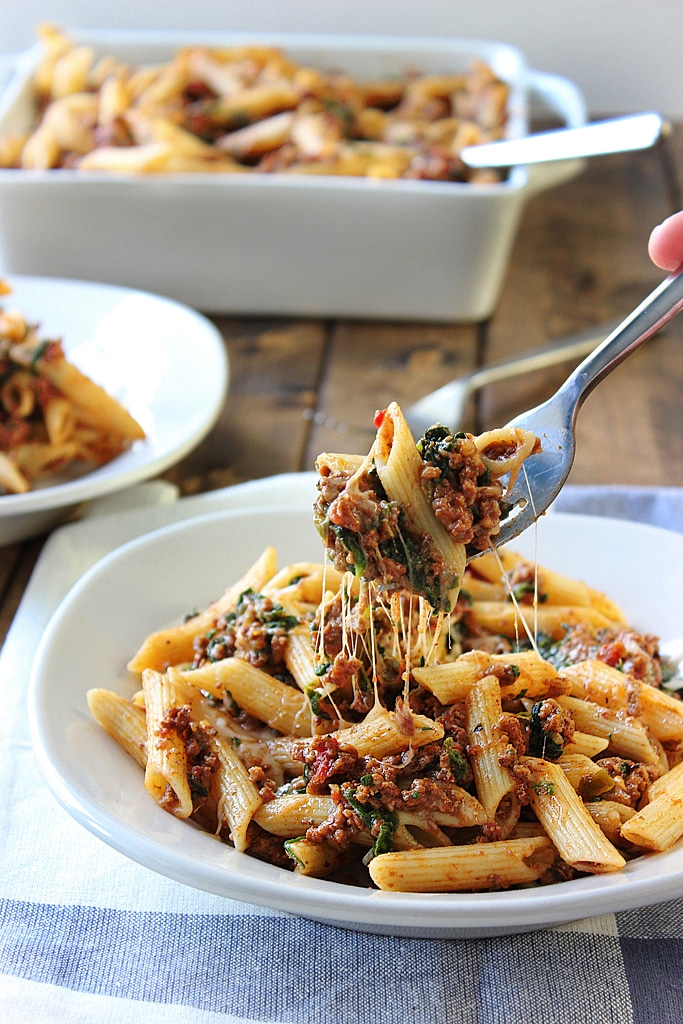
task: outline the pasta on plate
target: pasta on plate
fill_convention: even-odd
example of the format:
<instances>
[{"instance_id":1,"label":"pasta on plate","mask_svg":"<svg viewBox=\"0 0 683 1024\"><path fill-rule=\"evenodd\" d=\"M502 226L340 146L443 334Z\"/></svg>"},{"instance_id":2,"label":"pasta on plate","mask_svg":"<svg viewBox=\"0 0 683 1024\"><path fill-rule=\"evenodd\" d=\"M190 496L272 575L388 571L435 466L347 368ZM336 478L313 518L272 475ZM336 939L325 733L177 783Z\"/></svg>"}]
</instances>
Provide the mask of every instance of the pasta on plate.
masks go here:
<instances>
[{"instance_id":1,"label":"pasta on plate","mask_svg":"<svg viewBox=\"0 0 683 1024\"><path fill-rule=\"evenodd\" d=\"M466 71L427 75L408 67L404 74L373 81L360 81L342 70L329 71L296 61L278 47L259 45L224 47L189 46L178 50L169 62L153 66L132 66L110 56L98 57L92 47L75 45L61 29L44 23L37 28L43 54L34 76L35 120L29 131L0 138L0 167L44 170L69 169L140 174L266 172L485 182L500 180L500 172L467 168L458 155L465 146L501 138L506 124L509 87L481 60Z\"/></svg>"},{"instance_id":2,"label":"pasta on plate","mask_svg":"<svg viewBox=\"0 0 683 1024\"><path fill-rule=\"evenodd\" d=\"M144 439L145 433L140 425L122 405L66 358L60 339L42 339L38 325L27 322L23 312L0 306L0 493L26 493L37 480L50 477L67 467L100 465L110 461L136 441ZM7 295L11 289L0 280L0 294Z\"/></svg>"},{"instance_id":3,"label":"pasta on plate","mask_svg":"<svg viewBox=\"0 0 683 1024\"><path fill-rule=\"evenodd\" d=\"M633 857L670 847L683 833L683 701L663 685L667 674L654 637L637 634L611 599L589 586L490 545L505 509L503 475L519 473L538 446L535 436L507 430L474 437L435 426L416 444L396 404L377 416L377 436L368 457L322 455L318 460L319 494L314 515L330 557L278 567L272 546L210 606L146 638L127 666L141 684L130 700L100 687L87 693L92 715L139 765L149 795L169 813L192 821L242 852L306 875L388 890L414 892L478 892L563 882L581 875L619 872Z\"/></svg>"}]
</instances>

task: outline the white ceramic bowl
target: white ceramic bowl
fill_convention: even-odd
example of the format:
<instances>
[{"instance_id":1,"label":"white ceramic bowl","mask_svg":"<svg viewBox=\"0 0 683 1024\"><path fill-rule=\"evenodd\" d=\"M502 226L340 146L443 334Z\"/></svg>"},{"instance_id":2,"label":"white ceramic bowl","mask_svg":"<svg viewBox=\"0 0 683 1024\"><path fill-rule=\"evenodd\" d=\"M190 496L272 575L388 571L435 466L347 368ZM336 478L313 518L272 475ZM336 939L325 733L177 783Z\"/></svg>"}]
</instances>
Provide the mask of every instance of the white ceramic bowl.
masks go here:
<instances>
[{"instance_id":1,"label":"white ceramic bowl","mask_svg":"<svg viewBox=\"0 0 683 1024\"><path fill-rule=\"evenodd\" d=\"M29 714L34 749L49 787L71 815L103 840L132 859L185 884L224 896L370 932L441 937L472 937L526 931L588 916L604 914L683 895L683 842L664 854L642 856L616 874L582 878L548 887L486 894L406 894L383 892L298 876L239 853L158 808L145 791L141 771L91 719L84 695L95 684L130 696L139 683L127 674L125 664L147 633L180 620L189 608L202 607L234 581L267 544L276 545L281 563L323 556L320 542L314 530L310 505L223 511L166 528L127 544L94 566L68 595L50 623L36 657L30 685ZM556 513L545 518L539 526L538 557L542 564L584 580L616 598L634 626L674 642L683 635L683 599L679 588L666 585L683 574L683 536L629 522ZM534 530L518 540L517 549L534 557ZM633 569L633 552L646 552Z\"/></svg>"},{"instance_id":2,"label":"white ceramic bowl","mask_svg":"<svg viewBox=\"0 0 683 1024\"><path fill-rule=\"evenodd\" d=\"M224 405L228 383L228 360L223 338L205 317L177 302L136 290L88 282L9 275L12 293L2 298L3 307L20 309L28 321L39 323L41 336L62 338L66 356L123 404L144 428L147 437L110 462L87 472L72 468L38 482L34 489L24 494L0 494L0 547L45 532L73 513L76 506L156 476L190 452L209 432Z\"/></svg>"},{"instance_id":3,"label":"white ceramic bowl","mask_svg":"<svg viewBox=\"0 0 683 1024\"><path fill-rule=\"evenodd\" d=\"M211 312L333 316L430 320L480 320L490 315L496 303L522 210L530 196L577 173L580 161L515 168L506 182L492 185L306 176L231 174L188 174L133 176L89 172L0 170L0 264L10 271L102 280L149 289ZM280 44L295 58L325 69L342 68L359 77L395 74L412 67L429 73L465 69L475 56L484 60L511 86L509 136L526 134L531 100L541 98L571 127L585 122L585 106L579 89L567 79L529 69L521 53L509 45L480 41L286 35L276 36L131 32L73 32L72 38L133 63L168 61L180 44L228 45L245 40ZM30 77L38 56L34 49L25 55L0 104L0 133L27 131L32 115Z\"/></svg>"}]
</instances>

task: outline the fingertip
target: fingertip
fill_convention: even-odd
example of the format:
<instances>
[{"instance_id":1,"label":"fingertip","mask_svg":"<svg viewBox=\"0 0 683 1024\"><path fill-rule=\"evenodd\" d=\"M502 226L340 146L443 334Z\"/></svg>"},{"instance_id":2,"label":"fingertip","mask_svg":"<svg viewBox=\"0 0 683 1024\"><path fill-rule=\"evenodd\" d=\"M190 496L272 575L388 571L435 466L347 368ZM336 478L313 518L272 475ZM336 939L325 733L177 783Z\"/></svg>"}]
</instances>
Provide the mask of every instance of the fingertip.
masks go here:
<instances>
[{"instance_id":1,"label":"fingertip","mask_svg":"<svg viewBox=\"0 0 683 1024\"><path fill-rule=\"evenodd\" d=\"M683 211L669 217L652 230L648 244L648 252L651 259L656 266L668 271L672 271L678 268L683 262Z\"/></svg>"}]
</instances>

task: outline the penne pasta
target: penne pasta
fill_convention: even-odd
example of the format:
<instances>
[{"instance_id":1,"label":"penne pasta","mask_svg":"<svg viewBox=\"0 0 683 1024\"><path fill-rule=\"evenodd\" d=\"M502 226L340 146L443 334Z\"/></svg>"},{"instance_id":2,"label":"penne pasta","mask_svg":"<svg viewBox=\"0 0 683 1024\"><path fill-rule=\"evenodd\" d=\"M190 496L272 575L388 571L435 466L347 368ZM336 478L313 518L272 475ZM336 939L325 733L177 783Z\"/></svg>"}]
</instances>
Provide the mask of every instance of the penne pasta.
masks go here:
<instances>
[{"instance_id":1,"label":"penne pasta","mask_svg":"<svg viewBox=\"0 0 683 1024\"><path fill-rule=\"evenodd\" d=\"M683 834L683 815L681 811L683 804L683 761L655 783L656 790L651 787L651 800L645 806L621 825L620 833L623 838L642 848L660 851L670 848Z\"/></svg>"},{"instance_id":2,"label":"penne pasta","mask_svg":"<svg viewBox=\"0 0 683 1024\"><path fill-rule=\"evenodd\" d=\"M298 689L287 685L239 658L227 658L198 669L181 671L179 675L189 685L208 692L221 699L227 695L242 709L279 732L296 736L306 736L311 734L311 713L307 698Z\"/></svg>"},{"instance_id":3,"label":"penne pasta","mask_svg":"<svg viewBox=\"0 0 683 1024\"><path fill-rule=\"evenodd\" d=\"M181 707L184 702L178 686L165 675L146 669L142 676L147 734L147 759L145 767L145 786L152 797L160 804L177 816L183 818L189 817L193 811L192 796L188 779L188 766L186 752L177 728L169 717L169 711Z\"/></svg>"},{"instance_id":4,"label":"penne pasta","mask_svg":"<svg viewBox=\"0 0 683 1024\"><path fill-rule=\"evenodd\" d=\"M36 481L77 463L98 465L111 461L135 442L145 440L144 430L133 416L103 388L84 374L66 358L61 341L41 339L37 325L29 324L21 311L0 309L0 492L23 493L31 489ZM54 158L55 134L47 119L32 140L32 147L25 150L24 158L32 168L50 167ZM71 96L59 101L52 115L52 122L61 117L59 132L67 132L63 119L72 117L74 111L90 104L90 97ZM9 294L10 288L2 283L0 294Z\"/></svg>"},{"instance_id":5,"label":"penne pasta","mask_svg":"<svg viewBox=\"0 0 683 1024\"><path fill-rule=\"evenodd\" d=\"M464 72L434 76L410 68L386 81L364 82L336 68L325 69L298 62L279 48L250 45L230 47L194 45L178 49L165 64L131 66L107 55L97 58L90 47L76 45L62 30L50 25L39 25L37 33L43 52L26 102L35 104L32 130L14 146L0 139L3 165L59 170L67 167L85 173L104 170L122 173L221 172L262 173L363 175L373 178L416 178L486 183L500 180L503 172L469 169L458 157L463 146L500 137L507 119L508 85L479 63Z\"/></svg>"},{"instance_id":6,"label":"penne pasta","mask_svg":"<svg viewBox=\"0 0 683 1024\"><path fill-rule=\"evenodd\" d=\"M113 692L99 688L88 691L87 698L89 708L93 716L108 734L113 737L137 764L144 769L147 762L147 728L145 711Z\"/></svg>"},{"instance_id":7,"label":"penne pasta","mask_svg":"<svg viewBox=\"0 0 683 1024\"><path fill-rule=\"evenodd\" d=\"M554 696L567 690L558 676L557 670L549 663L544 661L534 651L514 652L503 655L479 651L470 651L461 655L455 661L432 666L414 668L413 673L416 680L433 694L444 705L464 700L471 687L493 669L500 670L503 681L499 680L501 696L506 699L518 697ZM506 681L506 671L511 678Z\"/></svg>"},{"instance_id":8,"label":"penne pasta","mask_svg":"<svg viewBox=\"0 0 683 1024\"><path fill-rule=\"evenodd\" d=\"M523 764L529 773L528 794L533 810L565 862L571 866L590 873L601 873L619 870L625 865L625 860L606 838L587 810L559 765L537 758L523 758Z\"/></svg>"},{"instance_id":9,"label":"penne pasta","mask_svg":"<svg viewBox=\"0 0 683 1024\"><path fill-rule=\"evenodd\" d=\"M564 637L568 625L585 624L595 630L610 628L611 622L603 613L589 606L514 605L508 602L481 601L473 604L471 611L472 620L482 629L491 633L498 633L511 638L523 637L528 632L536 631L558 640Z\"/></svg>"},{"instance_id":10,"label":"penne pasta","mask_svg":"<svg viewBox=\"0 0 683 1024\"><path fill-rule=\"evenodd\" d=\"M246 768L238 756L233 745L225 738L213 732L208 736L208 742L219 763L212 781L217 801L217 815L219 826L227 825L229 839L238 851L245 851L249 845L248 836L249 824L262 802L256 787L250 778Z\"/></svg>"},{"instance_id":11,"label":"penne pasta","mask_svg":"<svg viewBox=\"0 0 683 1024\"><path fill-rule=\"evenodd\" d=\"M279 567L272 547L215 601L182 624L148 635L128 665L143 685L128 699L95 687L87 695L92 715L140 767L146 789L159 806L230 843L236 851L312 877L353 880L393 892L475 892L568 881L579 875L616 873L641 852L667 849L683 835L683 702L658 686L662 663L655 640L625 627L617 607L590 588L539 568L530 581L527 562L506 551L486 554L463 574L486 584L475 599L463 593L449 612L414 589L414 579L404 573L382 581L347 559L381 548L388 537L360 528L367 550L356 552L347 536L338 564L295 562ZM382 416L370 456L321 456L320 495L314 514L325 537L334 521L377 512L406 531L432 531L438 522L428 481L449 436L440 427L423 439L428 459L405 433L399 408ZM514 471L534 448L524 439L498 431L481 442L487 457ZM513 598L493 603L518 619L511 636L504 633L502 611L484 625L492 587ZM550 637L518 628L522 614L559 625ZM539 581L558 604L538 604ZM479 443L465 434L456 461ZM457 540L467 559L470 541Z\"/></svg>"},{"instance_id":12,"label":"penne pasta","mask_svg":"<svg viewBox=\"0 0 683 1024\"><path fill-rule=\"evenodd\" d=\"M369 867L371 878L380 889L410 892L456 892L489 890L494 878L498 888L506 888L512 885L535 882L548 869L553 858L550 839L542 836L509 840L480 845L426 849L418 851L387 853L374 858Z\"/></svg>"},{"instance_id":13,"label":"penne pasta","mask_svg":"<svg viewBox=\"0 0 683 1024\"><path fill-rule=\"evenodd\" d=\"M489 821L496 822L502 827L503 837L507 836L516 823L519 816L519 806L511 773L500 764L506 752L508 743L507 738L501 733L500 724L502 709L499 683L495 676L487 675L472 686L466 697L466 724L470 757L478 795Z\"/></svg>"},{"instance_id":14,"label":"penne pasta","mask_svg":"<svg viewBox=\"0 0 683 1024\"><path fill-rule=\"evenodd\" d=\"M226 590L223 596L204 611L188 618L181 625L151 634L128 664L129 671L140 674L146 667L160 671L171 665L175 665L192 660L194 652L194 639L211 628L219 617L235 610L240 594L249 589L260 591L276 570L276 551L269 546L240 579Z\"/></svg>"},{"instance_id":15,"label":"penne pasta","mask_svg":"<svg viewBox=\"0 0 683 1024\"><path fill-rule=\"evenodd\" d=\"M570 712L577 728L607 741L609 748L622 757L656 766L659 771L666 771L668 766L664 752L657 740L649 734L645 726L635 718L623 712L614 712L593 703L568 696L559 696L558 703Z\"/></svg>"}]
</instances>

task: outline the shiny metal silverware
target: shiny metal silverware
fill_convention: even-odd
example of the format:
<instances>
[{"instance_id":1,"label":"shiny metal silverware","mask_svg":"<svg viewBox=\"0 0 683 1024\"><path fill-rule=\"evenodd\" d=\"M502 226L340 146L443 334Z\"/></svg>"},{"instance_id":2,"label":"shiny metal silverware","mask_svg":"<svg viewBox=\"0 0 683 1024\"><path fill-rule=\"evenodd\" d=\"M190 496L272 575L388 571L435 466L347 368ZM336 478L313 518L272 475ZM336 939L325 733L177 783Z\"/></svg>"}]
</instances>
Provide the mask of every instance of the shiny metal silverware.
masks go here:
<instances>
[{"instance_id":1,"label":"shiny metal silverware","mask_svg":"<svg viewBox=\"0 0 683 1024\"><path fill-rule=\"evenodd\" d=\"M517 139L508 139L465 147L459 154L464 163L473 168L504 167L585 157L650 148L669 127L667 122L657 113L649 112L595 122L576 128L563 128L531 134Z\"/></svg>"},{"instance_id":2,"label":"shiny metal silverware","mask_svg":"<svg viewBox=\"0 0 683 1024\"><path fill-rule=\"evenodd\" d=\"M575 426L578 413L585 400L595 387L625 359L683 309L683 267L663 281L572 373L567 380L548 401L513 419L509 425L533 431L541 440L543 450L526 461L506 497L512 508L494 541L497 547L508 543L534 523L548 508L557 496L568 477L575 457ZM634 458L644 456L634 443Z\"/></svg>"},{"instance_id":3,"label":"shiny metal silverware","mask_svg":"<svg viewBox=\"0 0 683 1024\"><path fill-rule=\"evenodd\" d=\"M461 429L468 399L478 390L488 385L584 357L602 341L620 321L577 332L546 345L523 352L519 356L490 364L455 379L414 403L403 411L414 437L419 438L434 424L440 423L455 431Z\"/></svg>"}]
</instances>

